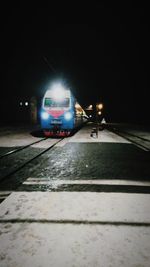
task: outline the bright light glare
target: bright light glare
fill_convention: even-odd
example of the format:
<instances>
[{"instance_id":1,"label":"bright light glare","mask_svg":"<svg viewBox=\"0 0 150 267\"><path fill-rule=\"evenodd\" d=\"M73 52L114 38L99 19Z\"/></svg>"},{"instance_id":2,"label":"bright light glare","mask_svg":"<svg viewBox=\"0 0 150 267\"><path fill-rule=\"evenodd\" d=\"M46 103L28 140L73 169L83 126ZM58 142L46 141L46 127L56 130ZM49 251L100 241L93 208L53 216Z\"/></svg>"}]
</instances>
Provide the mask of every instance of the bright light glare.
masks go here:
<instances>
[{"instance_id":1,"label":"bright light glare","mask_svg":"<svg viewBox=\"0 0 150 267\"><path fill-rule=\"evenodd\" d=\"M28 106L29 103L27 102L25 102L25 106Z\"/></svg>"},{"instance_id":2,"label":"bright light glare","mask_svg":"<svg viewBox=\"0 0 150 267\"><path fill-rule=\"evenodd\" d=\"M98 109L103 109L103 104L101 103L99 104L98 105Z\"/></svg>"},{"instance_id":3,"label":"bright light glare","mask_svg":"<svg viewBox=\"0 0 150 267\"><path fill-rule=\"evenodd\" d=\"M78 109L82 107L77 103L75 105L75 109L76 108Z\"/></svg>"},{"instance_id":4,"label":"bright light glare","mask_svg":"<svg viewBox=\"0 0 150 267\"><path fill-rule=\"evenodd\" d=\"M65 91L64 87L60 84L54 84L52 87L52 96L55 100L60 101L65 97Z\"/></svg>"},{"instance_id":5,"label":"bright light glare","mask_svg":"<svg viewBox=\"0 0 150 267\"><path fill-rule=\"evenodd\" d=\"M64 113L66 114L64 115L66 120L70 120L72 118L72 114L70 112L66 112L68 113Z\"/></svg>"},{"instance_id":6,"label":"bright light glare","mask_svg":"<svg viewBox=\"0 0 150 267\"><path fill-rule=\"evenodd\" d=\"M49 118L49 114L46 112L42 112L41 114L41 118L45 120L47 120Z\"/></svg>"}]
</instances>

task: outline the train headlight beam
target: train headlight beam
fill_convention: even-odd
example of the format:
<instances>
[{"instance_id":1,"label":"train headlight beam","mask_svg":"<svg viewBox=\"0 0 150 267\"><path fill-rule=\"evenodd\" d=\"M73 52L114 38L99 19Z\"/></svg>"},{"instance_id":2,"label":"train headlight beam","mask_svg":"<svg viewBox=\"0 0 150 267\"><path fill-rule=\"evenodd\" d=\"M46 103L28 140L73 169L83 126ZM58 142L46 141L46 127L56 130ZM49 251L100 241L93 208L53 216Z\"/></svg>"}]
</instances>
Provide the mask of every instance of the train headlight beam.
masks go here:
<instances>
[{"instance_id":1,"label":"train headlight beam","mask_svg":"<svg viewBox=\"0 0 150 267\"><path fill-rule=\"evenodd\" d=\"M46 112L42 112L41 114L41 118L45 120L47 120L49 118L49 114Z\"/></svg>"},{"instance_id":2,"label":"train headlight beam","mask_svg":"<svg viewBox=\"0 0 150 267\"><path fill-rule=\"evenodd\" d=\"M70 120L72 117L72 116L71 112L67 112L67 114L66 112L64 116L66 120Z\"/></svg>"}]
</instances>

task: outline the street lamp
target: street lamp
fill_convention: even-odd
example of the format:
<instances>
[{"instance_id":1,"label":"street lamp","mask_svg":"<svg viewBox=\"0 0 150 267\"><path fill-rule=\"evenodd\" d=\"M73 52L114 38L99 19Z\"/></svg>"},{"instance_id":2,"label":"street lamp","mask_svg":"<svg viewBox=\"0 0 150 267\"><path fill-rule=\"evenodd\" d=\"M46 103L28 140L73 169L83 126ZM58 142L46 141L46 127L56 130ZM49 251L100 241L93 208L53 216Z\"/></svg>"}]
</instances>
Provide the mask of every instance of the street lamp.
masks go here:
<instances>
[{"instance_id":1,"label":"street lamp","mask_svg":"<svg viewBox=\"0 0 150 267\"><path fill-rule=\"evenodd\" d=\"M104 109L103 108L103 104L102 103L98 103L100 104L97 104L97 108L100 110Z\"/></svg>"},{"instance_id":2,"label":"street lamp","mask_svg":"<svg viewBox=\"0 0 150 267\"><path fill-rule=\"evenodd\" d=\"M98 116L101 116L102 115L103 103L96 103L96 121L98 124Z\"/></svg>"}]
</instances>

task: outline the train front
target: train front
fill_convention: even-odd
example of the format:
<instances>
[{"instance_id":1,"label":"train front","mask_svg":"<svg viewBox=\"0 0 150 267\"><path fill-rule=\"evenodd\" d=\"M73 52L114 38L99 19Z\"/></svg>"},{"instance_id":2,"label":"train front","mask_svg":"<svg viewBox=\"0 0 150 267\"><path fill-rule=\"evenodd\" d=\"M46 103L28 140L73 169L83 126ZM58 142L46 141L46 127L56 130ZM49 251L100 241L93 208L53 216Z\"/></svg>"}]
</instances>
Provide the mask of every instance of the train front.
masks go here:
<instances>
[{"instance_id":1,"label":"train front","mask_svg":"<svg viewBox=\"0 0 150 267\"><path fill-rule=\"evenodd\" d=\"M53 86L53 88L47 91L46 92L44 96L42 104L41 119L41 128L43 129L45 136L68 136L73 128L74 128L74 113L73 102L74 100L71 94L70 90L68 90L64 89L61 85L55 85L57 86Z\"/></svg>"}]
</instances>

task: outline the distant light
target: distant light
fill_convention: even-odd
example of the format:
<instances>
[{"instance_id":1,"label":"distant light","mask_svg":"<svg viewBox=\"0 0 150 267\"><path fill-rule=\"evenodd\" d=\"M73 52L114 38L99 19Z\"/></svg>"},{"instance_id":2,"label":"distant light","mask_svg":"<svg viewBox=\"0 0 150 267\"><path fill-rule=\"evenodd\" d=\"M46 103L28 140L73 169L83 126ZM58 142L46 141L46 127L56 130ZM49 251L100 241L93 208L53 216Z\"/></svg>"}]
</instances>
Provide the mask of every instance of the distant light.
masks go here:
<instances>
[{"instance_id":1,"label":"distant light","mask_svg":"<svg viewBox=\"0 0 150 267\"><path fill-rule=\"evenodd\" d=\"M77 103L75 105L75 109L76 108L78 109L82 107Z\"/></svg>"},{"instance_id":2,"label":"distant light","mask_svg":"<svg viewBox=\"0 0 150 267\"><path fill-rule=\"evenodd\" d=\"M87 110L92 110L93 109L93 105L90 104L86 109Z\"/></svg>"},{"instance_id":3,"label":"distant light","mask_svg":"<svg viewBox=\"0 0 150 267\"><path fill-rule=\"evenodd\" d=\"M21 102L18 104L21 106L24 104Z\"/></svg>"},{"instance_id":4,"label":"distant light","mask_svg":"<svg viewBox=\"0 0 150 267\"><path fill-rule=\"evenodd\" d=\"M99 110L98 115L101 115L103 113L100 111Z\"/></svg>"},{"instance_id":5,"label":"distant light","mask_svg":"<svg viewBox=\"0 0 150 267\"><path fill-rule=\"evenodd\" d=\"M30 104L27 102L25 102L25 106L28 106Z\"/></svg>"},{"instance_id":6,"label":"distant light","mask_svg":"<svg viewBox=\"0 0 150 267\"><path fill-rule=\"evenodd\" d=\"M89 115L90 119L92 116L93 115Z\"/></svg>"},{"instance_id":7,"label":"distant light","mask_svg":"<svg viewBox=\"0 0 150 267\"><path fill-rule=\"evenodd\" d=\"M67 112L67 114L66 112L64 116L66 120L70 120L72 117L72 116L71 112Z\"/></svg>"},{"instance_id":8,"label":"distant light","mask_svg":"<svg viewBox=\"0 0 150 267\"><path fill-rule=\"evenodd\" d=\"M47 120L49 118L49 114L46 112L42 112L41 114L41 118L45 120Z\"/></svg>"},{"instance_id":9,"label":"distant light","mask_svg":"<svg viewBox=\"0 0 150 267\"><path fill-rule=\"evenodd\" d=\"M103 118L101 122L103 124L107 123L106 122L105 118Z\"/></svg>"},{"instance_id":10,"label":"distant light","mask_svg":"<svg viewBox=\"0 0 150 267\"><path fill-rule=\"evenodd\" d=\"M98 109L103 109L103 104L101 103L99 104L98 105Z\"/></svg>"}]
</instances>

